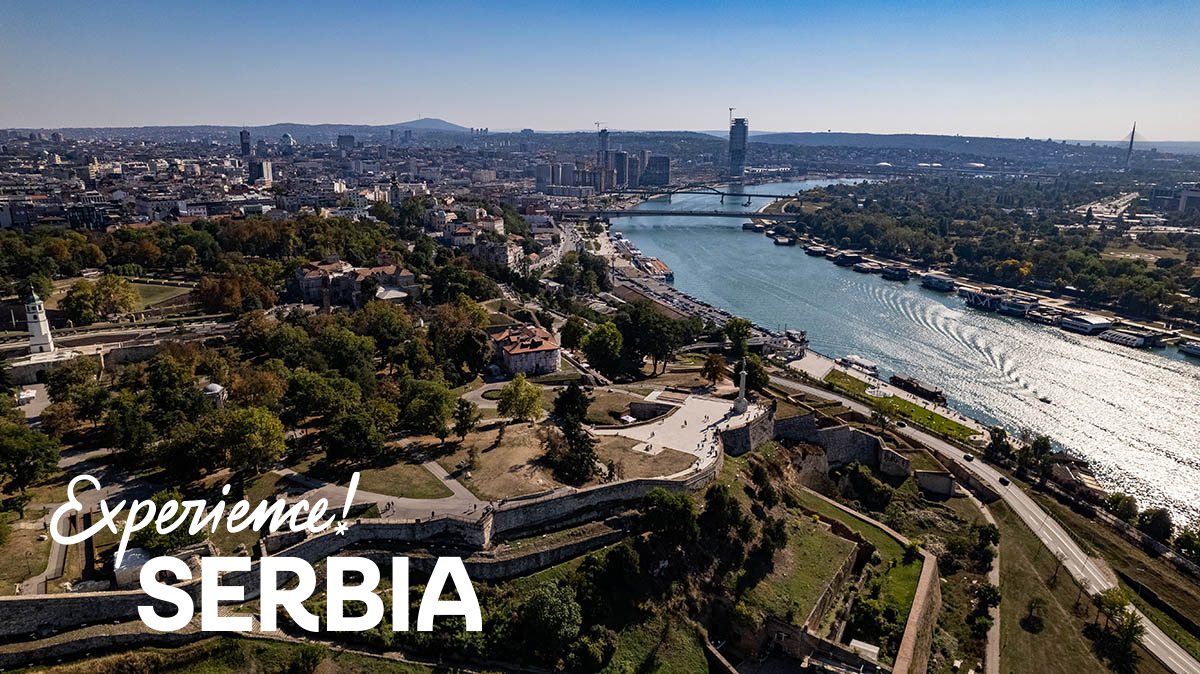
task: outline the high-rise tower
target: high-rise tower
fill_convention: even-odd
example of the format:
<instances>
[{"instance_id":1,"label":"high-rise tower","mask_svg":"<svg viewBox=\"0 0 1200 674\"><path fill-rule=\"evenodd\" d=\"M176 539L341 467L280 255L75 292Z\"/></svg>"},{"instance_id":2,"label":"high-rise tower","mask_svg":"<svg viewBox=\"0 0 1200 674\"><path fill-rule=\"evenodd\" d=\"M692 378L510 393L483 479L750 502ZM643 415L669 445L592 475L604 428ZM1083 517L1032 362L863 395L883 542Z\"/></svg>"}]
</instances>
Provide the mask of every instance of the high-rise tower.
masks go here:
<instances>
[{"instance_id":1,"label":"high-rise tower","mask_svg":"<svg viewBox=\"0 0 1200 674\"><path fill-rule=\"evenodd\" d=\"M732 179L740 180L744 177L746 148L748 135L748 120L744 118L734 118L731 123L729 137L730 175Z\"/></svg>"},{"instance_id":2,"label":"high-rise tower","mask_svg":"<svg viewBox=\"0 0 1200 674\"><path fill-rule=\"evenodd\" d=\"M598 133L598 163L601 168L608 168L609 142L609 133L607 129L600 129Z\"/></svg>"},{"instance_id":3,"label":"high-rise tower","mask_svg":"<svg viewBox=\"0 0 1200 674\"><path fill-rule=\"evenodd\" d=\"M250 131L243 129L240 133L240 146L241 156L246 157L251 156L251 142Z\"/></svg>"}]
</instances>

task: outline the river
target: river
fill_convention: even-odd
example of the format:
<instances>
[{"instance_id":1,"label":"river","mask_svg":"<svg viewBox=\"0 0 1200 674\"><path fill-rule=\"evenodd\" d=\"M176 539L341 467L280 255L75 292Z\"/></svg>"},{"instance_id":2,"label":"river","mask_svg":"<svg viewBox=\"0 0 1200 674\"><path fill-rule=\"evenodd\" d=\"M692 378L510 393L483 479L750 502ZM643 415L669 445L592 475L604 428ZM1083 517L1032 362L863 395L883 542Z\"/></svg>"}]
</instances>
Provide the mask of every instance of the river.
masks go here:
<instances>
[{"instance_id":1,"label":"river","mask_svg":"<svg viewBox=\"0 0 1200 674\"><path fill-rule=\"evenodd\" d=\"M621 232L646 254L664 260L675 272L675 286L711 304L770 328L806 329L813 348L828 356L860 355L879 364L884 379L892 372L904 372L943 389L952 407L989 425L1000 424L1015 433L1024 428L1047 435L1068 451L1088 459L1105 489L1134 494L1142 507L1169 507L1178 522L1200 522L1200 364L1173 349L1137 350L1022 320L968 309L958 297L922 289L915 279L902 284L834 265L823 258L806 256L801 247L776 247L763 235L742 231L740 219L661 216L612 218L612 230ZM723 206L716 195L675 195L650 200L638 206L645 209L755 211L771 201L767 198L727 198ZM745 187L747 193L783 194L828 184L833 181L805 181ZM1053 399L1049 404L1037 400L1042 395Z\"/></svg>"}]
</instances>

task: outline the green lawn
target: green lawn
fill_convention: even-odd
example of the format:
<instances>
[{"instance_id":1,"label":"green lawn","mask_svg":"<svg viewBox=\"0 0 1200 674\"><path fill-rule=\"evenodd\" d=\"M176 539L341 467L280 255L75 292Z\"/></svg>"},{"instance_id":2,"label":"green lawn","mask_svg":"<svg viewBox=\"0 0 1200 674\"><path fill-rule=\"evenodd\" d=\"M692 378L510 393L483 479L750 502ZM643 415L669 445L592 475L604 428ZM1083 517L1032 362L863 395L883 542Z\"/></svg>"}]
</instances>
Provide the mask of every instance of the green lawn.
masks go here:
<instances>
[{"instance_id":1,"label":"green lawn","mask_svg":"<svg viewBox=\"0 0 1200 674\"><path fill-rule=\"evenodd\" d=\"M1150 555L1115 531L1098 521L1091 521L1050 496L1040 492L1030 491L1034 499L1054 517L1088 553L1101 557L1115 569L1144 584L1179 612L1200 623L1200 585L1178 571L1167 561ZM1150 606L1142 600L1139 606L1156 624L1196 657L1200 658L1200 642L1195 635L1190 635L1183 627L1159 610L1146 610Z\"/></svg>"},{"instance_id":2,"label":"green lawn","mask_svg":"<svg viewBox=\"0 0 1200 674\"><path fill-rule=\"evenodd\" d=\"M821 517L839 521L860 535L875 546L883 562L880 576L884 594L891 597L900 608L900 623L906 620L913 601L923 565L921 561L904 564L904 547L888 533L876 526L856 516L849 514L804 490L795 490L794 494L799 502L806 508L818 513ZM890 566L892 560L895 560L895 567Z\"/></svg>"},{"instance_id":3,"label":"green lawn","mask_svg":"<svg viewBox=\"0 0 1200 674\"><path fill-rule=\"evenodd\" d=\"M449 497L454 493L436 477L420 464L410 462L402 457L389 466L367 467L359 469L360 475L358 489L400 498L433 499ZM323 453L315 453L292 466L293 470L345 486L349 484L350 473L340 468L336 471L325 463Z\"/></svg>"},{"instance_id":4,"label":"green lawn","mask_svg":"<svg viewBox=\"0 0 1200 674\"><path fill-rule=\"evenodd\" d=\"M192 288L186 287L179 287L172 285L164 285L141 283L134 282L132 285L139 295L140 303L140 308L149 308L156 304L179 296L190 292Z\"/></svg>"},{"instance_id":5,"label":"green lawn","mask_svg":"<svg viewBox=\"0 0 1200 674\"><path fill-rule=\"evenodd\" d=\"M619 631L615 652L607 665L601 670L601 674L624 674L634 672L643 672L657 674L699 674L709 671L704 650L704 637L696 626L676 618L664 616L653 616L644 621L628 625Z\"/></svg>"},{"instance_id":6,"label":"green lawn","mask_svg":"<svg viewBox=\"0 0 1200 674\"><path fill-rule=\"evenodd\" d=\"M802 625L831 580L854 549L852 542L832 534L809 519L798 517L788 524L788 548L776 556L775 566L771 572L744 593L741 599L747 607L796 625ZM735 587L748 572L744 569L729 579Z\"/></svg>"},{"instance_id":7,"label":"green lawn","mask_svg":"<svg viewBox=\"0 0 1200 674\"><path fill-rule=\"evenodd\" d=\"M869 387L868 383L838 370L832 370L824 380L839 390L865 402L897 419L903 419L945 436L965 442L975 435L976 431L908 400L895 396L883 398L871 396L866 393Z\"/></svg>"},{"instance_id":8,"label":"green lawn","mask_svg":"<svg viewBox=\"0 0 1200 674\"><path fill-rule=\"evenodd\" d=\"M36 540L44 533L41 529L20 529L12 528L9 532L6 541L0 547L0 560L5 560L0 566L0 595L11 595L15 593L15 585L45 570L48 559L51 542L48 537L45 541ZM16 523L17 514L12 512L1 512L0 517L7 519L10 526Z\"/></svg>"},{"instance_id":9,"label":"green lawn","mask_svg":"<svg viewBox=\"0 0 1200 674\"><path fill-rule=\"evenodd\" d=\"M1000 571L1001 575L1000 632L1001 672L1037 672L1041 674L1068 674L1110 671L1094 654L1092 641L1084 635L1084 629L1095 616L1087 595L1081 595L1078 587L1065 569L1059 570L1055 581L1056 560L1034 534L1004 502L1000 501L989 506L1000 530ZM1041 613L1044 627L1040 634L1029 631L1022 626L1022 619L1026 617L1028 602L1034 596L1044 597L1048 603ZM1158 661L1139 648L1139 657L1135 671L1144 674L1167 672Z\"/></svg>"}]
</instances>

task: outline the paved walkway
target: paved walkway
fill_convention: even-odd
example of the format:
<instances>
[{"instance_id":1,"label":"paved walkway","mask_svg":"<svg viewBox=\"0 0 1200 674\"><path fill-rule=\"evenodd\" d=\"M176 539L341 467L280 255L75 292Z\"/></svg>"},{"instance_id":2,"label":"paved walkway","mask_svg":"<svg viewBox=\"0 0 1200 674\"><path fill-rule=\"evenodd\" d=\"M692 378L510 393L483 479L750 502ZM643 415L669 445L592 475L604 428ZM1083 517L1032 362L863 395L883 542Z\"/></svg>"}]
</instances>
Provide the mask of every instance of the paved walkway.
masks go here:
<instances>
[{"instance_id":1,"label":"paved walkway","mask_svg":"<svg viewBox=\"0 0 1200 674\"><path fill-rule=\"evenodd\" d=\"M1001 617L999 607L995 607L990 613L993 623L987 635L984 670L985 674L1000 674L1000 623ZM1000 550L998 545L988 576L988 581L999 589L1000 585ZM987 506L977 500L968 490L963 489L967 496L980 511L985 521L996 527L996 522Z\"/></svg>"},{"instance_id":2,"label":"paved walkway","mask_svg":"<svg viewBox=\"0 0 1200 674\"><path fill-rule=\"evenodd\" d=\"M98 509L100 501L118 502L122 500L146 499L155 491L155 487L142 482L132 481L129 475L123 468L106 465L84 466L88 460L108 452L102 451L65 453L60 458L59 465L72 475L89 474L100 481L101 490L92 489L90 484L79 485L84 490L76 494L76 498L81 504L81 511L86 512ZM17 594L44 594L47 582L61 576L68 548L52 539L46 570L18 584ZM59 523L59 535L68 535L71 519L64 516ZM62 504L43 504L52 513ZM49 515L45 522L51 522Z\"/></svg>"},{"instance_id":3,"label":"paved walkway","mask_svg":"<svg viewBox=\"0 0 1200 674\"><path fill-rule=\"evenodd\" d=\"M481 510L486 503L478 498L451 476L435 461L422 462L423 467L436 477L452 492L451 496L438 499L405 498L355 489L354 504L376 504L383 519L414 520L446 515L470 515ZM286 467L272 471L310 489L296 498L308 499L310 503L319 498L327 498L332 511L339 512L345 503L348 493L347 487L329 483Z\"/></svg>"},{"instance_id":4,"label":"paved walkway","mask_svg":"<svg viewBox=\"0 0 1200 674\"><path fill-rule=\"evenodd\" d=\"M690 395L670 414L656 421L619 428L594 429L596 435L622 436L638 441L633 450L656 454L660 453L665 449L671 449L696 456L696 462L690 467L666 478L678 477L704 468L716 461L721 449L716 435L721 431L742 425L767 411L762 406L753 406L741 415L733 415L733 402L721 399ZM646 400L653 400L656 394L651 394Z\"/></svg>"}]
</instances>

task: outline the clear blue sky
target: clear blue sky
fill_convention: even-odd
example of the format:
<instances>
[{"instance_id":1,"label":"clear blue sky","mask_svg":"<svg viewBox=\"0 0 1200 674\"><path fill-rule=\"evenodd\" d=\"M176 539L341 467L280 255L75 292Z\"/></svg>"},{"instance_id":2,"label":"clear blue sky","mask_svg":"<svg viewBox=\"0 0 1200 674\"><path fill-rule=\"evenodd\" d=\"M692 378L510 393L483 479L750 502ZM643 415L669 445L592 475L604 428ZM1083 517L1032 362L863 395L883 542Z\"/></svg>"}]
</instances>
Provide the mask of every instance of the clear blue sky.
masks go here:
<instances>
[{"instance_id":1,"label":"clear blue sky","mask_svg":"<svg viewBox=\"0 0 1200 674\"><path fill-rule=\"evenodd\" d=\"M616 129L720 129L726 124L728 106L749 117L754 130L906 132L1117 140L1137 119L1141 135L1153 140L1200 140L1200 4L1070 0L1006 3L959 2L715 3L694 2L466 3L338 2L72 2L0 1L0 127L112 126L204 123L242 125L288 122L392 123L430 115L472 127L588 130L597 119Z\"/></svg>"}]
</instances>

